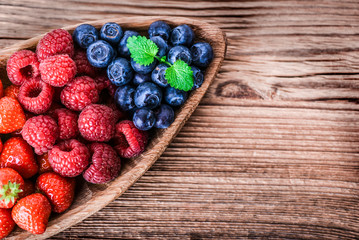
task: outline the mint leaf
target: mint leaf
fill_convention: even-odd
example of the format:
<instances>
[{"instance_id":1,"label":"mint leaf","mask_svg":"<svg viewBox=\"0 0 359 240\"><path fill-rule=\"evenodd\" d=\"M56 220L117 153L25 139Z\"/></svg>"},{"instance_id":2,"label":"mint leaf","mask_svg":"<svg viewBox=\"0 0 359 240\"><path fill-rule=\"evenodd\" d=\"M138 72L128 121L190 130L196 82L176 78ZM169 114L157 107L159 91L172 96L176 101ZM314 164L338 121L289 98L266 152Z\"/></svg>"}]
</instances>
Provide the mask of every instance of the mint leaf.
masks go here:
<instances>
[{"instance_id":1,"label":"mint leaf","mask_svg":"<svg viewBox=\"0 0 359 240\"><path fill-rule=\"evenodd\" d=\"M152 41L143 36L133 36L127 39L127 46L131 54L131 58L133 58L135 62L141 65L147 66L151 64L154 60L155 57L159 50L157 45Z\"/></svg>"},{"instance_id":2,"label":"mint leaf","mask_svg":"<svg viewBox=\"0 0 359 240\"><path fill-rule=\"evenodd\" d=\"M180 90L188 91L192 89L194 82L193 76L193 72L188 64L181 60L177 60L171 67L167 68L165 73L165 77L170 86Z\"/></svg>"}]
</instances>

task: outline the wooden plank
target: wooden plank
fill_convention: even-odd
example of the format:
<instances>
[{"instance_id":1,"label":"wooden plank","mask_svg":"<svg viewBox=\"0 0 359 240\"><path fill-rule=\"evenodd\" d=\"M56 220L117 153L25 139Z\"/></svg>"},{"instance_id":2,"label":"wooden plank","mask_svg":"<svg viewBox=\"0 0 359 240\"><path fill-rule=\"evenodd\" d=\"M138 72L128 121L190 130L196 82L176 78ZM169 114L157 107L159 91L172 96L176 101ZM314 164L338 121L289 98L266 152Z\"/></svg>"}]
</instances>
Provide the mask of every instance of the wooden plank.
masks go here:
<instances>
[{"instance_id":1,"label":"wooden plank","mask_svg":"<svg viewBox=\"0 0 359 240\"><path fill-rule=\"evenodd\" d=\"M57 235L51 239L233 239L237 238L284 239L359 239L359 174L358 167L359 139L358 106L359 92L359 6L357 1L290 1L156 1L134 0L127 2L106 0L42 1L0 0L0 48L52 29L83 21L123 16L148 15L190 16L216 24L225 31L228 39L227 55L220 72L192 117L155 165L131 188L121 197L99 212L81 223Z\"/></svg>"}]
</instances>

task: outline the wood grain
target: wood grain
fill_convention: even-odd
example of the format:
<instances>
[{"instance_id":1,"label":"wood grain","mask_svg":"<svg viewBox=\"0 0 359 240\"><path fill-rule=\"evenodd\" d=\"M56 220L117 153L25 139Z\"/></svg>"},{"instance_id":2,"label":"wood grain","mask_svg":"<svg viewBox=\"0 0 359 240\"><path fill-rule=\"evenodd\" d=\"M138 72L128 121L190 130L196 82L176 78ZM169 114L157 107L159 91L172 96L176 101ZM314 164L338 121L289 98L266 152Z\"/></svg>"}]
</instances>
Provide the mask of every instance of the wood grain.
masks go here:
<instances>
[{"instance_id":1,"label":"wood grain","mask_svg":"<svg viewBox=\"0 0 359 240\"><path fill-rule=\"evenodd\" d=\"M358 106L359 66L359 5L357 1L324 0L302 1L156 1L134 0L126 2L114 1L40 1L0 0L0 46L6 47L21 40L41 34L51 29L90 20L113 17L140 15L154 15L189 16L216 24L226 33L228 40L227 54L220 72L199 106L182 130L162 156L144 176L121 197L99 212L71 228L57 235L51 239L273 239L359 239L359 139Z\"/></svg>"}]
</instances>

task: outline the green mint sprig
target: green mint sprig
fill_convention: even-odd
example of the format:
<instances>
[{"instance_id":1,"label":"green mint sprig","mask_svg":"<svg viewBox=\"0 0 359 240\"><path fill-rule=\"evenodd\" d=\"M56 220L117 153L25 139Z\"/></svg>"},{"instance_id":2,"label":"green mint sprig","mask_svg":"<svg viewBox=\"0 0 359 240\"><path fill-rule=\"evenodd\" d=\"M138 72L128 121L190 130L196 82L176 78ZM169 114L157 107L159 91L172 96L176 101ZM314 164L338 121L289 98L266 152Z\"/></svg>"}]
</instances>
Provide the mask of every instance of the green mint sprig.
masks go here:
<instances>
[{"instance_id":1,"label":"green mint sprig","mask_svg":"<svg viewBox=\"0 0 359 240\"><path fill-rule=\"evenodd\" d=\"M180 90L188 91L191 90L194 84L193 73L190 66L182 60L178 60L172 64L166 61L166 56L161 57L161 58L157 56L158 50L158 46L151 40L143 36L133 36L127 39L127 46L131 54L131 58L137 63L141 65L148 66L156 59L160 62L170 65L166 70L165 74L165 78L170 85L170 86Z\"/></svg>"}]
</instances>

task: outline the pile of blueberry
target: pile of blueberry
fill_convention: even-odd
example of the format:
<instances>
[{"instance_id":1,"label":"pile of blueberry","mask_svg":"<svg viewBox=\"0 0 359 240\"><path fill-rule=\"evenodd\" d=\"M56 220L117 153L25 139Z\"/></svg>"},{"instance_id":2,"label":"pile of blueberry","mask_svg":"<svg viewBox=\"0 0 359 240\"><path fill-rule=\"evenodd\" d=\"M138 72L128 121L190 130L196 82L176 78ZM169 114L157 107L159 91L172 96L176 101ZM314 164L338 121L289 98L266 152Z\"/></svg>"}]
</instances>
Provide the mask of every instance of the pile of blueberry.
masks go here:
<instances>
[{"instance_id":1,"label":"pile of blueberry","mask_svg":"<svg viewBox=\"0 0 359 240\"><path fill-rule=\"evenodd\" d=\"M170 86L165 77L166 70L170 65L156 60L147 66L141 65L137 63L131 58L131 54L127 46L127 40L131 37L140 35L138 32L127 30L123 32L121 26L113 22L109 22L102 26L99 32L94 26L87 24L83 24L77 27L73 34L74 41L81 47L87 50L87 57L91 65L100 68L107 68L107 75L109 79L114 85L118 86L114 98L119 108L133 116L133 121L136 127L141 130L148 130L153 127L160 128L166 128L170 126L174 120L174 108L181 106L186 100L188 96L188 92L176 89ZM151 24L148 30L148 36L158 47L158 57L166 56L167 61L172 64L179 59L187 63L191 68L193 72L193 90L201 86L204 79L203 70L209 65L213 58L213 51L211 45L205 42L200 42L194 43L195 39L195 35L192 29L186 24L178 26L173 29L163 21L156 21Z\"/></svg>"}]
</instances>

